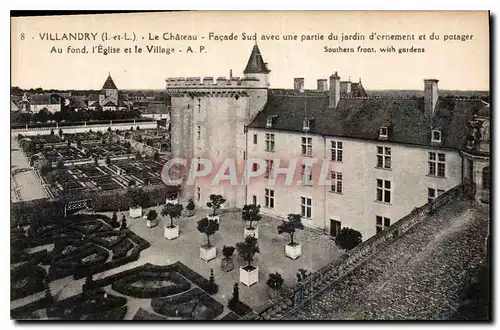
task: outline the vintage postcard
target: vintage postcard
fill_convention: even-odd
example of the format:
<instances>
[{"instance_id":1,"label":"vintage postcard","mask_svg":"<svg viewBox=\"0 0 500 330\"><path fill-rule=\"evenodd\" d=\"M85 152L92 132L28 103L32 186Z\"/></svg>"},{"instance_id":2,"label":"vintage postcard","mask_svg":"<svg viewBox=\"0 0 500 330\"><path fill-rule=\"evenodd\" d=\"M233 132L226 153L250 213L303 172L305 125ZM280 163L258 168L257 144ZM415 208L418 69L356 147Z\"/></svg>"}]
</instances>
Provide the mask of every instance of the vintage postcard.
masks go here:
<instances>
[{"instance_id":1,"label":"vintage postcard","mask_svg":"<svg viewBox=\"0 0 500 330\"><path fill-rule=\"evenodd\" d=\"M491 187L490 114L490 13L486 11L374 11L192 12L188 11L24 16L18 13L11 16L11 210L10 233L11 319L20 320L490 320L490 191Z\"/></svg>"}]
</instances>

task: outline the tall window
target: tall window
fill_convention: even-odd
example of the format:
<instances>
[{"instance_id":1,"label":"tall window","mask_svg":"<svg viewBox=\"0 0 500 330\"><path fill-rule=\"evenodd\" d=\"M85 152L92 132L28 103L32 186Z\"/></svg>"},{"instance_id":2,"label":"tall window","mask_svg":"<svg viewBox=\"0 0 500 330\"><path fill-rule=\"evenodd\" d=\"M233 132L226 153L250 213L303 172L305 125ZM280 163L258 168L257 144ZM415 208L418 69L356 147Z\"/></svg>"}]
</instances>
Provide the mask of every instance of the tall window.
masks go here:
<instances>
[{"instance_id":1,"label":"tall window","mask_svg":"<svg viewBox=\"0 0 500 330\"><path fill-rule=\"evenodd\" d=\"M311 218L312 216L312 201L310 198L302 197L301 198L301 216L307 218Z\"/></svg>"},{"instance_id":2,"label":"tall window","mask_svg":"<svg viewBox=\"0 0 500 330\"><path fill-rule=\"evenodd\" d=\"M391 203L391 181L385 180L377 179L377 201L379 201L387 203Z\"/></svg>"},{"instance_id":3,"label":"tall window","mask_svg":"<svg viewBox=\"0 0 500 330\"><path fill-rule=\"evenodd\" d=\"M343 161L343 143L340 141L331 141L331 159L332 161L341 162Z\"/></svg>"},{"instance_id":4,"label":"tall window","mask_svg":"<svg viewBox=\"0 0 500 330\"><path fill-rule=\"evenodd\" d=\"M265 151L270 152L274 152L275 150L275 134L270 133L266 133L265 135L265 139L266 147Z\"/></svg>"},{"instance_id":5,"label":"tall window","mask_svg":"<svg viewBox=\"0 0 500 330\"><path fill-rule=\"evenodd\" d=\"M269 189L265 189L265 207L270 208L274 208L274 190Z\"/></svg>"},{"instance_id":6,"label":"tall window","mask_svg":"<svg viewBox=\"0 0 500 330\"><path fill-rule=\"evenodd\" d=\"M385 217L377 216L376 217L376 233L378 233L390 227L390 219Z\"/></svg>"},{"instance_id":7,"label":"tall window","mask_svg":"<svg viewBox=\"0 0 500 330\"><path fill-rule=\"evenodd\" d=\"M310 137L302 137L302 155L311 156L312 156L312 138Z\"/></svg>"},{"instance_id":8,"label":"tall window","mask_svg":"<svg viewBox=\"0 0 500 330\"><path fill-rule=\"evenodd\" d=\"M445 153L431 152L429 152L429 157L428 161L429 167L429 175L431 175L441 177L445 177Z\"/></svg>"},{"instance_id":9,"label":"tall window","mask_svg":"<svg viewBox=\"0 0 500 330\"><path fill-rule=\"evenodd\" d=\"M253 134L253 144L257 144L257 134Z\"/></svg>"},{"instance_id":10,"label":"tall window","mask_svg":"<svg viewBox=\"0 0 500 330\"><path fill-rule=\"evenodd\" d=\"M310 165L302 165L301 168L301 173L302 181L304 185L312 185L312 166Z\"/></svg>"},{"instance_id":11,"label":"tall window","mask_svg":"<svg viewBox=\"0 0 500 330\"><path fill-rule=\"evenodd\" d=\"M257 205L257 196L255 195L252 196L252 201L253 205Z\"/></svg>"},{"instance_id":12,"label":"tall window","mask_svg":"<svg viewBox=\"0 0 500 330\"><path fill-rule=\"evenodd\" d=\"M337 237L341 230L341 222L336 220L330 219L330 235L333 237Z\"/></svg>"},{"instance_id":13,"label":"tall window","mask_svg":"<svg viewBox=\"0 0 500 330\"><path fill-rule=\"evenodd\" d=\"M200 187L197 187L197 200L200 201L201 199L201 191Z\"/></svg>"},{"instance_id":14,"label":"tall window","mask_svg":"<svg viewBox=\"0 0 500 330\"><path fill-rule=\"evenodd\" d=\"M390 169L391 167L391 149L392 148L388 147L377 146L377 167L379 168Z\"/></svg>"},{"instance_id":15,"label":"tall window","mask_svg":"<svg viewBox=\"0 0 500 330\"><path fill-rule=\"evenodd\" d=\"M331 191L337 193L342 193L342 173L340 172L331 171L331 180L332 182Z\"/></svg>"},{"instance_id":16,"label":"tall window","mask_svg":"<svg viewBox=\"0 0 500 330\"><path fill-rule=\"evenodd\" d=\"M200 140L201 136L201 126L198 125L197 128L197 140Z\"/></svg>"},{"instance_id":17,"label":"tall window","mask_svg":"<svg viewBox=\"0 0 500 330\"><path fill-rule=\"evenodd\" d=\"M432 202L432 201L443 193L444 193L444 190L431 188L428 188L428 203Z\"/></svg>"},{"instance_id":18,"label":"tall window","mask_svg":"<svg viewBox=\"0 0 500 330\"><path fill-rule=\"evenodd\" d=\"M272 172L274 163L273 160L266 160L266 165L265 178L273 177L273 176Z\"/></svg>"}]
</instances>

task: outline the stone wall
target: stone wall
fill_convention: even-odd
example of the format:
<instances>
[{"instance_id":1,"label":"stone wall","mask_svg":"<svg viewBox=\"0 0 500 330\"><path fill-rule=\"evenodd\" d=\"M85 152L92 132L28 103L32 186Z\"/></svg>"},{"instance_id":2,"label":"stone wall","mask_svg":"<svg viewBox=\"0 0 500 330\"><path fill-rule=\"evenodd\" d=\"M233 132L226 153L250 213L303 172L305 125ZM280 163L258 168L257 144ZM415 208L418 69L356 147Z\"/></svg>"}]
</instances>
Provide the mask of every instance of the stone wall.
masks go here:
<instances>
[{"instance_id":1,"label":"stone wall","mask_svg":"<svg viewBox=\"0 0 500 330\"><path fill-rule=\"evenodd\" d=\"M329 288L379 251L405 233L415 225L421 222L436 210L451 201L456 199L463 194L463 185L458 185L438 197L431 203L426 204L419 208L415 208L411 213L398 221L388 229L381 232L367 240L345 254L339 259L324 267L316 272L311 274L305 281L295 286L291 297L284 296L279 302L259 312L256 319L267 320L280 319L292 313L297 309L309 302L320 293Z\"/></svg>"}]
</instances>

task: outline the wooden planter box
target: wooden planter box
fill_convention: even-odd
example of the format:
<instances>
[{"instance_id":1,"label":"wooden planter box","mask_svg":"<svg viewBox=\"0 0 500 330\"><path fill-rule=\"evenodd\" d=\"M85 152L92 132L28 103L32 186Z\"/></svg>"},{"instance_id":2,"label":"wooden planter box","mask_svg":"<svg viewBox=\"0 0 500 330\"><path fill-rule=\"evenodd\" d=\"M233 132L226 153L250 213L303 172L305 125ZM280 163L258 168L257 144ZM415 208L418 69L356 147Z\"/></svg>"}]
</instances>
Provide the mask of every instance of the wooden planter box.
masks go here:
<instances>
[{"instance_id":1,"label":"wooden planter box","mask_svg":"<svg viewBox=\"0 0 500 330\"><path fill-rule=\"evenodd\" d=\"M249 229L245 227L244 230L244 237L251 236L255 236L253 237L258 238L258 227L254 227L254 229Z\"/></svg>"},{"instance_id":2,"label":"wooden planter box","mask_svg":"<svg viewBox=\"0 0 500 330\"><path fill-rule=\"evenodd\" d=\"M200 248L200 258L206 261L207 262L211 260L216 258L216 247L214 246L208 247L205 245L201 247Z\"/></svg>"},{"instance_id":3,"label":"wooden planter box","mask_svg":"<svg viewBox=\"0 0 500 330\"><path fill-rule=\"evenodd\" d=\"M135 208L131 207L129 209L129 216L132 218L138 218L142 217L142 207L139 207Z\"/></svg>"},{"instance_id":4,"label":"wooden planter box","mask_svg":"<svg viewBox=\"0 0 500 330\"><path fill-rule=\"evenodd\" d=\"M173 204L175 205L179 203L178 200L178 198L171 199L167 198L166 199L166 203L164 204Z\"/></svg>"},{"instance_id":5,"label":"wooden planter box","mask_svg":"<svg viewBox=\"0 0 500 330\"><path fill-rule=\"evenodd\" d=\"M246 285L246 286L250 286L258 282L258 267L252 266L252 269L248 269L248 265L244 267L240 267L240 282Z\"/></svg>"},{"instance_id":6,"label":"wooden planter box","mask_svg":"<svg viewBox=\"0 0 500 330\"><path fill-rule=\"evenodd\" d=\"M207 216L208 220L215 220L218 224L220 221L220 215L214 215L216 216L209 215Z\"/></svg>"},{"instance_id":7,"label":"wooden planter box","mask_svg":"<svg viewBox=\"0 0 500 330\"><path fill-rule=\"evenodd\" d=\"M153 228L157 226L158 225L158 221L157 219L153 220L150 220L146 219L146 224L148 228Z\"/></svg>"},{"instance_id":8,"label":"wooden planter box","mask_svg":"<svg viewBox=\"0 0 500 330\"><path fill-rule=\"evenodd\" d=\"M171 240L176 238L179 237L179 227L175 225L174 226L174 227L165 226L164 229L164 237L167 239Z\"/></svg>"},{"instance_id":9,"label":"wooden planter box","mask_svg":"<svg viewBox=\"0 0 500 330\"><path fill-rule=\"evenodd\" d=\"M293 247L290 243L286 245L285 246L285 255L290 258L293 259L297 259L301 254L301 244L295 243L294 243Z\"/></svg>"}]
</instances>

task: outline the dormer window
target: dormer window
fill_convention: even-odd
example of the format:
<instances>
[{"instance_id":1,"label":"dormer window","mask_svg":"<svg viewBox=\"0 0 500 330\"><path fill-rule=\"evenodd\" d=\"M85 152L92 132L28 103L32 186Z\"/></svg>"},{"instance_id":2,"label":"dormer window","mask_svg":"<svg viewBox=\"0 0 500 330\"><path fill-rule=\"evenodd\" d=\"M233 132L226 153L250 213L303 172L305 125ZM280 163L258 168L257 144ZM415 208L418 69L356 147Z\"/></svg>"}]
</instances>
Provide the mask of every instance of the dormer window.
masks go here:
<instances>
[{"instance_id":1,"label":"dormer window","mask_svg":"<svg viewBox=\"0 0 500 330\"><path fill-rule=\"evenodd\" d=\"M431 143L441 143L441 141L442 135L440 130L434 129L436 130L432 130L431 137Z\"/></svg>"},{"instance_id":2,"label":"dormer window","mask_svg":"<svg viewBox=\"0 0 500 330\"><path fill-rule=\"evenodd\" d=\"M277 117L277 115L271 115L267 117L266 128L271 128L275 122L275 120Z\"/></svg>"},{"instance_id":3,"label":"dormer window","mask_svg":"<svg viewBox=\"0 0 500 330\"><path fill-rule=\"evenodd\" d=\"M313 124L314 120L314 118L305 118L303 121L303 126L302 130L307 131L311 130L310 129Z\"/></svg>"},{"instance_id":4,"label":"dormer window","mask_svg":"<svg viewBox=\"0 0 500 330\"><path fill-rule=\"evenodd\" d=\"M379 139L386 140L388 139L388 127L386 126L381 126L380 128L379 135Z\"/></svg>"}]
</instances>

